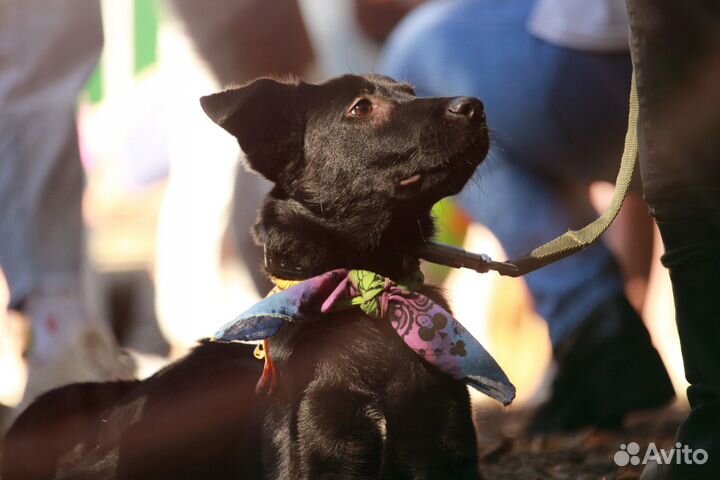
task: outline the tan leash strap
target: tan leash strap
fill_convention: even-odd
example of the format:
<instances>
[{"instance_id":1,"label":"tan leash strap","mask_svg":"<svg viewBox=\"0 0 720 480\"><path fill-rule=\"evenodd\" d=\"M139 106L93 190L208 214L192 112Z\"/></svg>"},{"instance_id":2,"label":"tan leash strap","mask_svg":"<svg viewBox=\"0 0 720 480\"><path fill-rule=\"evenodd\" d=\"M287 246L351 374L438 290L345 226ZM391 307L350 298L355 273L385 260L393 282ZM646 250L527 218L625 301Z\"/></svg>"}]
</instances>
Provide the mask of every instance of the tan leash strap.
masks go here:
<instances>
[{"instance_id":1,"label":"tan leash strap","mask_svg":"<svg viewBox=\"0 0 720 480\"><path fill-rule=\"evenodd\" d=\"M491 269L503 275L516 277L523 275L567 257L582 250L597 241L609 227L617 216L627 195L636 167L638 159L637 124L638 112L638 100L635 76L633 72L631 84L628 125L623 153L614 193L609 206L603 214L591 223L579 230L571 230L540 246L525 256L504 262L495 262L485 255L469 253L462 249L431 243L422 248L419 253L420 257L432 262L457 268L462 267L471 268L484 273Z\"/></svg>"}]
</instances>

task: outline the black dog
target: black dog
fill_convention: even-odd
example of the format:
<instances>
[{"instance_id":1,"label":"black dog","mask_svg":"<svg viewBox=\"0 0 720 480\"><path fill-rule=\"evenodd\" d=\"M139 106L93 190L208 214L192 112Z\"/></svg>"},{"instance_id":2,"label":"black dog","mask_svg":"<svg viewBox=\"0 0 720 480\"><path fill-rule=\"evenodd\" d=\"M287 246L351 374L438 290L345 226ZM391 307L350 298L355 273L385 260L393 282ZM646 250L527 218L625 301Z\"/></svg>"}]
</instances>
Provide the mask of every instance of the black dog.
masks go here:
<instances>
[{"instance_id":1,"label":"black dog","mask_svg":"<svg viewBox=\"0 0 720 480\"><path fill-rule=\"evenodd\" d=\"M285 328L269 342L279 381L269 397L253 393L263 365L252 357L250 345L204 342L186 357L143 382L71 385L41 396L17 421L7 436L2 468L3 480L51 478L80 479L377 479L478 479L477 448L467 387L420 359L384 321L352 310L334 314L332 320ZM415 250L433 236L432 205L443 197L459 192L488 151L488 135L481 101L474 98L416 98L411 86L384 77L347 75L319 85L264 79L202 99L203 108L213 120L238 138L250 167L276 184L260 211L254 234L266 252L266 269L271 276L298 280L338 268L359 268L394 279L408 278L420 268ZM421 292L448 308L439 290L424 286Z\"/></svg>"}]
</instances>

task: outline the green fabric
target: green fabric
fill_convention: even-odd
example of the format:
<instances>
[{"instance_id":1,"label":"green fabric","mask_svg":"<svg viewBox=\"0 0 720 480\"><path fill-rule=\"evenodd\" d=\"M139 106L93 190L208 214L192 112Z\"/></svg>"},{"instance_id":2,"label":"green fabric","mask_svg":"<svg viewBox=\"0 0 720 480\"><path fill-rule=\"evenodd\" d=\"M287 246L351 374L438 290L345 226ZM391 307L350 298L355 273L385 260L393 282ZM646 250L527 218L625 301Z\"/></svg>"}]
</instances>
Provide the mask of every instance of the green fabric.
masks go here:
<instances>
[{"instance_id":1,"label":"green fabric","mask_svg":"<svg viewBox=\"0 0 720 480\"><path fill-rule=\"evenodd\" d=\"M380 316L380 306L378 298L385 286L385 278L373 272L362 270L351 270L349 273L350 280L359 292L359 296L352 299L353 305L358 305L362 311L368 315L377 317Z\"/></svg>"},{"instance_id":2,"label":"green fabric","mask_svg":"<svg viewBox=\"0 0 720 480\"><path fill-rule=\"evenodd\" d=\"M374 272L363 270L351 270L348 275L351 282L359 292L359 296L353 298L351 301L351 306L358 306L366 314L372 316L379 317L381 314L379 299L386 287L386 278ZM417 271L403 282L398 282L397 285L406 290L418 290L422 285L424 280L421 272Z\"/></svg>"}]
</instances>

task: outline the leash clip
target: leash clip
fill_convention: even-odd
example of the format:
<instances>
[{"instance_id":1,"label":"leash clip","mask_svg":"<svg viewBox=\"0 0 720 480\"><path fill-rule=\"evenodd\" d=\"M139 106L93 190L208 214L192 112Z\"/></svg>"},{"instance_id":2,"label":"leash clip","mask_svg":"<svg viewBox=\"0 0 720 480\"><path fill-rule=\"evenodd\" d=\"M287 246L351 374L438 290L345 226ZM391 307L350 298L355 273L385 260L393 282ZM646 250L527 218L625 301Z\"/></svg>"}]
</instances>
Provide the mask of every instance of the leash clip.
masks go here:
<instances>
[{"instance_id":1,"label":"leash clip","mask_svg":"<svg viewBox=\"0 0 720 480\"><path fill-rule=\"evenodd\" d=\"M266 353L264 347L264 343L261 343L257 344L253 352L254 357L259 360L265 360L266 356Z\"/></svg>"},{"instance_id":2,"label":"leash clip","mask_svg":"<svg viewBox=\"0 0 720 480\"><path fill-rule=\"evenodd\" d=\"M461 248L433 242L429 242L421 247L417 252L420 258L430 262L447 266L453 268L467 268L472 269L480 273L486 273L491 270L495 271L504 276L518 276L520 272L517 265L507 262L503 262L493 261L487 254L478 254L469 252Z\"/></svg>"}]
</instances>

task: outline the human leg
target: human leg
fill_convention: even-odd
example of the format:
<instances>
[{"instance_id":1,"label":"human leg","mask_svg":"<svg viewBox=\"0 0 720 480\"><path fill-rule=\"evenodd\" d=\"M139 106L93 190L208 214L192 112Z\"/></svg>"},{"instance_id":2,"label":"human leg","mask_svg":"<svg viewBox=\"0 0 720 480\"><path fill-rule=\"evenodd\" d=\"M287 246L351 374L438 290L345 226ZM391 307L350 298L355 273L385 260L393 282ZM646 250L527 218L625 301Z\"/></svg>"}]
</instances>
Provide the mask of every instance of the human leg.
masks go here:
<instances>
[{"instance_id":1,"label":"human leg","mask_svg":"<svg viewBox=\"0 0 720 480\"><path fill-rule=\"evenodd\" d=\"M112 378L117 375L129 373L127 366L118 364L118 353L108 331L88 310L82 286L82 275L85 249L81 205L84 179L79 157L75 119L75 100L95 64L102 45L99 2L80 0L49 1L45 0L11 0L0 3L0 121L0 237L0 263L7 278L11 294L10 308L20 310L31 322L32 339L28 356L29 376L24 403L42 391L70 381Z\"/></svg>"},{"instance_id":2,"label":"human leg","mask_svg":"<svg viewBox=\"0 0 720 480\"><path fill-rule=\"evenodd\" d=\"M302 18L297 0L277 0L273 2L258 0L214 0L211 7L205 2L196 0L172 0L171 4L183 23L199 54L207 63L219 83L224 87L233 84L240 84L264 75L301 75L313 59L313 51ZM273 287L261 269L263 253L249 234L261 201L270 189L270 183L244 168L238 168L230 208L229 226L224 240L230 248L245 264L260 295L264 295ZM256 45L264 45L261 50Z\"/></svg>"},{"instance_id":3,"label":"human leg","mask_svg":"<svg viewBox=\"0 0 720 480\"><path fill-rule=\"evenodd\" d=\"M685 368L691 412L677 433L677 441L694 449L705 449L709 460L703 465L668 465L661 469L648 469L643 478L695 479L720 477L720 328L720 303L716 300L720 283L720 115L720 10L720 4L711 0L676 2L665 0L627 0L632 32L631 48L637 77L640 106L638 132L640 139L640 164L645 198L660 230L665 248L663 263L668 269L673 288L677 322Z\"/></svg>"},{"instance_id":4,"label":"human leg","mask_svg":"<svg viewBox=\"0 0 720 480\"><path fill-rule=\"evenodd\" d=\"M494 151L478 171L475 184L469 185L459 196L460 205L469 213L472 219L488 227L499 240L509 258L519 257L570 228L580 226L594 215L583 189L544 179L502 158L502 153ZM623 294L623 284L616 264L609 250L600 242L564 260L524 276L537 312L547 321L552 345L557 347L582 324L584 317L609 299Z\"/></svg>"},{"instance_id":5,"label":"human leg","mask_svg":"<svg viewBox=\"0 0 720 480\"><path fill-rule=\"evenodd\" d=\"M617 171L626 119L630 64L628 54L587 54L553 46L532 37L527 31L526 20L534 2L527 0L513 0L508 2L464 1L431 3L412 13L390 40L380 65L381 72L413 82L419 95L475 95L483 100L491 129L492 151L477 175L479 187L468 186L460 198L475 220L488 226L497 236L510 257L520 256L570 228L583 226L596 215L587 199L584 185L594 180L611 178ZM619 270L604 244L597 244L575 256L526 276L538 312L548 321L553 344L557 344L606 298L622 295L623 288ZM455 54L458 48L474 52L470 57Z\"/></svg>"},{"instance_id":6,"label":"human leg","mask_svg":"<svg viewBox=\"0 0 720 480\"><path fill-rule=\"evenodd\" d=\"M571 430L589 425L617 428L627 412L661 405L674 396L673 388L660 358L640 317L625 298L618 268L609 250L600 242L582 252L526 276L526 280L537 310L547 320L558 372L553 384L550 399L540 407L529 428L534 431ZM501 162L497 156L480 168L477 185L467 188L459 198L475 220L488 226L498 238L510 257L519 256L564 230L587 222L594 215L583 189L572 188L544 180L509 162ZM615 387L622 392L619 396Z\"/></svg>"},{"instance_id":7,"label":"human leg","mask_svg":"<svg viewBox=\"0 0 720 480\"><path fill-rule=\"evenodd\" d=\"M84 249L81 210L83 175L79 157L75 120L76 97L95 64L102 44L98 3L79 0L59 2L36 0L15 0L1 3L1 35L3 48L0 70L0 148L2 152L0 176L0 262L7 278L11 294L10 307L19 307L32 291L57 285L64 287L79 282Z\"/></svg>"}]
</instances>

